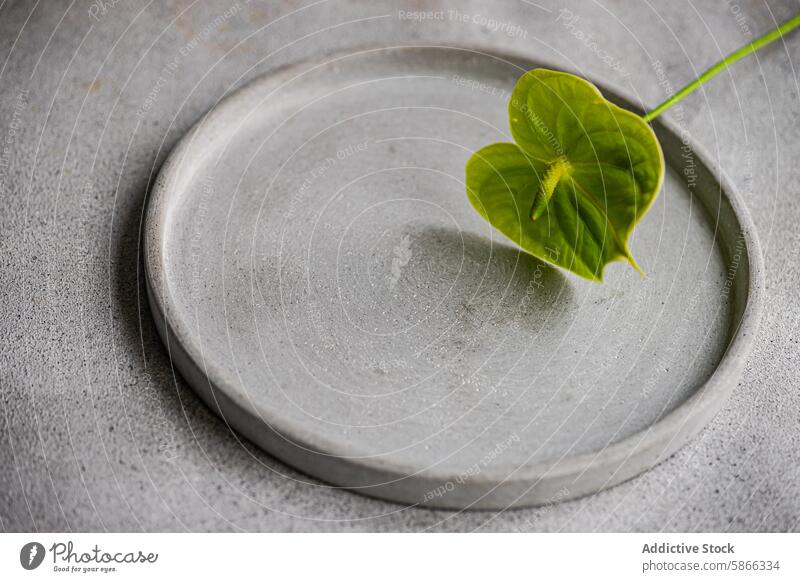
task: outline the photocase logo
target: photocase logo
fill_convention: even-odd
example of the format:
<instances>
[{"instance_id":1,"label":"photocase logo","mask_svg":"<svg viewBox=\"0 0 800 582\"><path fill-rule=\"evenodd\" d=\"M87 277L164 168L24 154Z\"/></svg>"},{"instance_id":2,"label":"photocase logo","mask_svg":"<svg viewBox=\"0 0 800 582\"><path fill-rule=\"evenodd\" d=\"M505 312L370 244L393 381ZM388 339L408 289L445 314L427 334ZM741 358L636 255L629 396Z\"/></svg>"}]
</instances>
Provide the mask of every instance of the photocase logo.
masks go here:
<instances>
[{"instance_id":1,"label":"photocase logo","mask_svg":"<svg viewBox=\"0 0 800 582\"><path fill-rule=\"evenodd\" d=\"M37 568L43 562L45 555L45 549L43 545L37 542L29 542L23 546L20 552L20 562L23 568L27 570L32 570Z\"/></svg>"}]
</instances>

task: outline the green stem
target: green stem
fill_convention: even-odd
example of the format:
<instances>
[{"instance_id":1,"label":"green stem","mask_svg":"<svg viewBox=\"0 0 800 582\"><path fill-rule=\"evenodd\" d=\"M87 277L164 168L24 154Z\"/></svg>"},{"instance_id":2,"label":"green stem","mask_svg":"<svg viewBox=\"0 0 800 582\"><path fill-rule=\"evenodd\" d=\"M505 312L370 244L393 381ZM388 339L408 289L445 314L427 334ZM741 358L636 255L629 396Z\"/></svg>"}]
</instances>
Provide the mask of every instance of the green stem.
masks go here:
<instances>
[{"instance_id":1,"label":"green stem","mask_svg":"<svg viewBox=\"0 0 800 582\"><path fill-rule=\"evenodd\" d=\"M718 73L740 59L756 51L762 47L778 39L800 25L800 15L797 15L749 44L732 53L706 71L696 79L654 109L642 117L647 123L675 104L704 84Z\"/></svg>"}]
</instances>

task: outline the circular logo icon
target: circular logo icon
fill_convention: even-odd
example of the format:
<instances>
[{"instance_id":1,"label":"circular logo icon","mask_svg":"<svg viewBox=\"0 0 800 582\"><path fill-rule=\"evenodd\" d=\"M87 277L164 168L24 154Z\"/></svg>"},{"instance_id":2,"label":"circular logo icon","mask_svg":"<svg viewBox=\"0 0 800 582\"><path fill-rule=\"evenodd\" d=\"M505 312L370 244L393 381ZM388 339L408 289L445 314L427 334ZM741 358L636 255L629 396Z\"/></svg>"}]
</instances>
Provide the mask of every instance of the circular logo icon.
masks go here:
<instances>
[{"instance_id":1,"label":"circular logo icon","mask_svg":"<svg viewBox=\"0 0 800 582\"><path fill-rule=\"evenodd\" d=\"M38 567L44 559L45 555L45 549L43 545L37 542L29 542L23 546L20 552L20 562L23 568L27 570L32 570Z\"/></svg>"}]
</instances>

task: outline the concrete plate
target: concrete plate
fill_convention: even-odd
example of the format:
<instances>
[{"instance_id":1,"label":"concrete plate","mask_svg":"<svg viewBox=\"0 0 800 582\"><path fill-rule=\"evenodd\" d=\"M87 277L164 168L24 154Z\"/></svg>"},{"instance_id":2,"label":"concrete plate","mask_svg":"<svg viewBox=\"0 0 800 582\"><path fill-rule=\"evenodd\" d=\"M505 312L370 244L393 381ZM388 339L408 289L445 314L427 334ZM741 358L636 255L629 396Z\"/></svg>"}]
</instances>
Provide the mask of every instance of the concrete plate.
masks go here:
<instances>
[{"instance_id":1,"label":"concrete plate","mask_svg":"<svg viewBox=\"0 0 800 582\"><path fill-rule=\"evenodd\" d=\"M300 64L255 81L222 101L184 137L165 163L150 194L146 223L145 263L151 309L175 365L203 399L237 431L286 462L329 483L403 503L460 508L496 508L549 503L590 493L626 480L669 456L703 427L733 390L753 339L760 310L763 270L752 223L738 195L704 156L665 121L655 125L669 164L663 191L633 236L631 248L647 279L621 263L610 265L602 286L578 279L520 252L472 211L464 191L464 165L471 152L493 141L510 141L506 112L508 96L521 72L545 64L475 50L449 47L373 48ZM627 107L633 107L614 91L604 90L606 96Z\"/></svg>"}]
</instances>

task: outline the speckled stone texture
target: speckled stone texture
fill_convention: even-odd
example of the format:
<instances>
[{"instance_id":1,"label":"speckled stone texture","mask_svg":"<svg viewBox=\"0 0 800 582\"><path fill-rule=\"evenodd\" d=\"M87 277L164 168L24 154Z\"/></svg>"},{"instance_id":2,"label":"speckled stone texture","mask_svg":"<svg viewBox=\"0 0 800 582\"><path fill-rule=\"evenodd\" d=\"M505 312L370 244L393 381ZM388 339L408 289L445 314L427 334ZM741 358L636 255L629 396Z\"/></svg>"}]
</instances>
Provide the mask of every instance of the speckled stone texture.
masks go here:
<instances>
[{"instance_id":1,"label":"speckled stone texture","mask_svg":"<svg viewBox=\"0 0 800 582\"><path fill-rule=\"evenodd\" d=\"M645 475L597 495L534 509L499 512L454 512L403 508L317 483L265 455L230 431L174 373L153 325L144 294L139 245L142 212L149 181L176 140L226 92L287 63L365 44L472 44L537 54L594 78L606 78L652 106L724 54L794 14L794 2L664 3L652 7L640 2L342 2L145 2L97 0L90 2L8 2L0 7L0 274L0 403L0 525L4 530L379 531L650 531L654 530L779 531L800 529L800 359L797 345L800 199L798 83L794 67L800 56L800 36L795 35L741 63L667 114L708 150L741 190L756 222L766 262L767 308L755 350L727 406L693 443ZM408 12L435 11L423 21Z\"/></svg>"}]
</instances>

